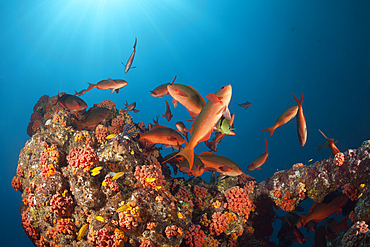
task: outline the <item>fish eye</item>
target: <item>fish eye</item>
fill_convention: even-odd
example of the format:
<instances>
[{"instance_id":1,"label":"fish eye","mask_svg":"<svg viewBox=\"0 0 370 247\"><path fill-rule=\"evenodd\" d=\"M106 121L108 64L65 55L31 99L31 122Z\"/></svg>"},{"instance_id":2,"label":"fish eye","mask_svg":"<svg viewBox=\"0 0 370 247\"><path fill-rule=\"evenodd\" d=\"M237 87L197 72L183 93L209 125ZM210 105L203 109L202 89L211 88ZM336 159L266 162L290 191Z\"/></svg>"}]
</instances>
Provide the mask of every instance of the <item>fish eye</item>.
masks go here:
<instances>
[{"instance_id":1,"label":"fish eye","mask_svg":"<svg viewBox=\"0 0 370 247\"><path fill-rule=\"evenodd\" d=\"M222 87L220 88L223 89L226 87L224 86Z\"/></svg>"}]
</instances>

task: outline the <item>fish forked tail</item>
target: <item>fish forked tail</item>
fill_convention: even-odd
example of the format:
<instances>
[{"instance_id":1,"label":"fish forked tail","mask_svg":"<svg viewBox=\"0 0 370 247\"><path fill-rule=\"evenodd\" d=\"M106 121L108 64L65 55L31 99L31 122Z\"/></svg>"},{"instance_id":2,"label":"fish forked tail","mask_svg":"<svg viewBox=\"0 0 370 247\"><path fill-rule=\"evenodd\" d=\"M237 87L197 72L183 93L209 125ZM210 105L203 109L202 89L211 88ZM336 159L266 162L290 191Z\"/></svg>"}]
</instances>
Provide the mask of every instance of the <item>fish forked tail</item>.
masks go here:
<instances>
[{"instance_id":1,"label":"fish forked tail","mask_svg":"<svg viewBox=\"0 0 370 247\"><path fill-rule=\"evenodd\" d=\"M262 131L268 131L270 134L270 138L272 136L276 128L277 127L273 126L272 127L261 130Z\"/></svg>"},{"instance_id":2,"label":"fish forked tail","mask_svg":"<svg viewBox=\"0 0 370 247\"><path fill-rule=\"evenodd\" d=\"M72 117L72 121L77 125L77 130L80 130L84 128L83 123L73 118Z\"/></svg>"},{"instance_id":3,"label":"fish forked tail","mask_svg":"<svg viewBox=\"0 0 370 247\"><path fill-rule=\"evenodd\" d=\"M88 90L89 91L96 87L96 85L88 82L89 86L88 87L85 91L85 94Z\"/></svg>"},{"instance_id":4,"label":"fish forked tail","mask_svg":"<svg viewBox=\"0 0 370 247\"><path fill-rule=\"evenodd\" d=\"M189 170L191 170L193 166L194 162L194 149L187 146L183 149L177 154L166 160L162 162L162 164L175 157L181 155L188 161L189 165Z\"/></svg>"},{"instance_id":5,"label":"fish forked tail","mask_svg":"<svg viewBox=\"0 0 370 247\"><path fill-rule=\"evenodd\" d=\"M296 96L292 93L293 96L296 101L298 106L301 107L302 107L303 99L303 93L301 99L296 98Z\"/></svg>"}]
</instances>

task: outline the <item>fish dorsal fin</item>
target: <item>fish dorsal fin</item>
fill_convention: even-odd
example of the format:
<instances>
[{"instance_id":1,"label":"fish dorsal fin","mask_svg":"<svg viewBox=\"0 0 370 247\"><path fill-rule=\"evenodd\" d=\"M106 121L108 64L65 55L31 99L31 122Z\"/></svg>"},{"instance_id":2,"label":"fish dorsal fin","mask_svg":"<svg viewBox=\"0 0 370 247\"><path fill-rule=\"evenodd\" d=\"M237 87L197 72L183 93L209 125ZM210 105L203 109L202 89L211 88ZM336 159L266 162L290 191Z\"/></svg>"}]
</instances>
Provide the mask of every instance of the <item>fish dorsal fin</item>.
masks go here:
<instances>
[{"instance_id":1,"label":"fish dorsal fin","mask_svg":"<svg viewBox=\"0 0 370 247\"><path fill-rule=\"evenodd\" d=\"M116 81L115 81L110 78L108 78L108 81L113 84L115 85L116 83L117 85Z\"/></svg>"},{"instance_id":2,"label":"fish dorsal fin","mask_svg":"<svg viewBox=\"0 0 370 247\"><path fill-rule=\"evenodd\" d=\"M228 166L220 166L219 169L220 171L227 172L232 170L232 168Z\"/></svg>"},{"instance_id":3,"label":"fish dorsal fin","mask_svg":"<svg viewBox=\"0 0 370 247\"><path fill-rule=\"evenodd\" d=\"M208 100L215 104L221 102L221 98L220 98L214 94L208 94L206 97Z\"/></svg>"},{"instance_id":4,"label":"fish dorsal fin","mask_svg":"<svg viewBox=\"0 0 370 247\"><path fill-rule=\"evenodd\" d=\"M176 75L171 83L167 83L170 85L173 85L177 77L177 75Z\"/></svg>"}]
</instances>

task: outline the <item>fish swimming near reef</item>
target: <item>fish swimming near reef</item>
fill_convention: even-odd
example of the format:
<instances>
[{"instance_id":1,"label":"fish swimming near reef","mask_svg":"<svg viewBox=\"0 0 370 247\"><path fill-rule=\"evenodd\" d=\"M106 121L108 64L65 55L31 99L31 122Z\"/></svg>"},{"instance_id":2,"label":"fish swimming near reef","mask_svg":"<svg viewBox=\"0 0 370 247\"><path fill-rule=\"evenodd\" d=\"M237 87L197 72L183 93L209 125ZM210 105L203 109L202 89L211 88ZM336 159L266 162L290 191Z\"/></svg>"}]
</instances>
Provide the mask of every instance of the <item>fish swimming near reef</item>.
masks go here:
<instances>
[{"instance_id":1,"label":"fish swimming near reef","mask_svg":"<svg viewBox=\"0 0 370 247\"><path fill-rule=\"evenodd\" d=\"M124 87L128 84L125 80L119 79L112 79L108 78L108 80L102 80L95 84L89 83L89 87L86 89L84 93L85 93L93 89L94 88L100 89L109 90L111 91L111 95L115 90L117 94L118 93L120 89Z\"/></svg>"},{"instance_id":2,"label":"fish swimming near reef","mask_svg":"<svg viewBox=\"0 0 370 247\"><path fill-rule=\"evenodd\" d=\"M77 130L80 130L85 128L94 129L101 121L105 120L108 116L110 111L108 108L102 107L98 107L94 109L86 116L86 117L84 121L82 121L82 122L75 119L72 119L72 120L76 125L77 123Z\"/></svg>"},{"instance_id":3,"label":"fish swimming near reef","mask_svg":"<svg viewBox=\"0 0 370 247\"><path fill-rule=\"evenodd\" d=\"M308 214L306 215L300 215L301 219L296 224L297 228L303 227L308 221L312 220L317 223L320 222L332 214L341 210L342 207L347 203L348 199L347 195L341 194L340 194L330 201L331 202L325 203L321 203L315 202L311 207Z\"/></svg>"},{"instance_id":4,"label":"fish swimming near reef","mask_svg":"<svg viewBox=\"0 0 370 247\"><path fill-rule=\"evenodd\" d=\"M261 169L260 167L265 163L267 159L269 154L268 149L268 144L266 138L265 139L266 147L266 151L252 162L247 168L248 171L252 171L257 169Z\"/></svg>"},{"instance_id":5,"label":"fish swimming near reef","mask_svg":"<svg viewBox=\"0 0 370 247\"><path fill-rule=\"evenodd\" d=\"M323 132L319 129L319 132L326 138L329 143L329 146L331 150L333 158L337 153L340 153L339 149L338 149L334 143L334 139L332 138L327 138Z\"/></svg>"},{"instance_id":6,"label":"fish swimming near reef","mask_svg":"<svg viewBox=\"0 0 370 247\"><path fill-rule=\"evenodd\" d=\"M180 151L177 155L182 155L188 160L189 164L189 169L191 169L193 165L194 159L194 149L197 144L204 141L209 139L212 131L214 127L223 114L230 114L228 107L229 103L231 99L232 91L231 85L226 85L228 86L224 86L214 94L210 94L206 96L209 100L202 109L193 125L191 129L191 137L188 143L185 148Z\"/></svg>"},{"instance_id":7,"label":"fish swimming near reef","mask_svg":"<svg viewBox=\"0 0 370 247\"><path fill-rule=\"evenodd\" d=\"M298 138L300 143L302 147L305 145L307 138L307 129L305 117L303 111L302 105L303 99L303 93L301 99L297 99L293 93L292 93L297 103L298 107L298 111L296 120L297 122L297 128Z\"/></svg>"},{"instance_id":8,"label":"fish swimming near reef","mask_svg":"<svg viewBox=\"0 0 370 247\"><path fill-rule=\"evenodd\" d=\"M153 144L160 143L165 145L165 147L173 147L177 149L178 149L180 145L181 145L187 142L185 140L177 131L167 127L159 127L151 130L147 132L140 134L140 136L139 140L145 139L148 144Z\"/></svg>"},{"instance_id":9,"label":"fish swimming near reef","mask_svg":"<svg viewBox=\"0 0 370 247\"><path fill-rule=\"evenodd\" d=\"M127 100L125 104L124 104L126 108L127 111L134 111L134 113L136 113L140 111L136 109L135 110L136 104L136 102L134 102L130 104L128 104Z\"/></svg>"},{"instance_id":10,"label":"fish swimming near reef","mask_svg":"<svg viewBox=\"0 0 370 247\"><path fill-rule=\"evenodd\" d=\"M170 109L169 104L167 100L165 100L166 104L166 113L162 116L164 117L168 120L166 121L170 121L173 116Z\"/></svg>"},{"instance_id":11,"label":"fish swimming near reef","mask_svg":"<svg viewBox=\"0 0 370 247\"><path fill-rule=\"evenodd\" d=\"M133 67L131 66L133 62L136 51L137 38L135 36L135 42L133 48L134 49L127 62L126 65L121 62L125 67L125 73L127 73L128 72L130 68L135 68L137 67Z\"/></svg>"},{"instance_id":12,"label":"fish swimming near reef","mask_svg":"<svg viewBox=\"0 0 370 247\"><path fill-rule=\"evenodd\" d=\"M271 136L272 136L276 128L280 127L291 120L293 118L296 116L299 107L296 105L290 107L280 115L273 126L269 128L264 129L261 131L269 131L270 135Z\"/></svg>"},{"instance_id":13,"label":"fish swimming near reef","mask_svg":"<svg viewBox=\"0 0 370 247\"><path fill-rule=\"evenodd\" d=\"M244 102L246 103L240 103L242 104L235 103L241 107L244 107L245 109L245 110L253 104L248 101Z\"/></svg>"},{"instance_id":14,"label":"fish swimming near reef","mask_svg":"<svg viewBox=\"0 0 370 247\"><path fill-rule=\"evenodd\" d=\"M173 103L176 108L179 101L188 111L189 113L192 117L197 117L200 113L202 109L205 105L205 101L201 95L192 87L187 85L179 84L169 84L171 85L167 85L167 88L169 93L173 98Z\"/></svg>"},{"instance_id":15,"label":"fish swimming near reef","mask_svg":"<svg viewBox=\"0 0 370 247\"><path fill-rule=\"evenodd\" d=\"M59 96L59 91L58 93L58 97L56 102L55 103L55 104L59 103L62 107L69 109L73 113L79 111L85 110L87 108L87 104L80 98L76 96L67 94L63 94L62 96Z\"/></svg>"},{"instance_id":16,"label":"fish swimming near reef","mask_svg":"<svg viewBox=\"0 0 370 247\"><path fill-rule=\"evenodd\" d=\"M189 176L193 175L196 177L198 177L202 175L204 171L204 164L198 155L195 154L194 157L194 163L192 168L190 169L188 161L184 158L181 158L179 164L178 163L179 169L180 171L187 174Z\"/></svg>"},{"instance_id":17,"label":"fish swimming near reef","mask_svg":"<svg viewBox=\"0 0 370 247\"><path fill-rule=\"evenodd\" d=\"M215 153L209 152L204 152L198 155L205 167L204 168L205 171L211 171L211 172L215 171L227 176L238 176L242 174L243 174L243 172L239 166L234 162L230 159L224 156L213 154Z\"/></svg>"},{"instance_id":18,"label":"fish swimming near reef","mask_svg":"<svg viewBox=\"0 0 370 247\"><path fill-rule=\"evenodd\" d=\"M156 97L164 98L163 97L163 95L168 95L169 93L167 87L168 85L173 84L177 77L178 76L175 76L172 82L173 83L166 83L162 84L151 91L149 92L151 92L151 96Z\"/></svg>"},{"instance_id":19,"label":"fish swimming near reef","mask_svg":"<svg viewBox=\"0 0 370 247\"><path fill-rule=\"evenodd\" d=\"M85 94L86 90L87 89L85 89L81 90L80 92L77 92L75 89L75 94L73 95L76 95L81 96Z\"/></svg>"},{"instance_id":20,"label":"fish swimming near reef","mask_svg":"<svg viewBox=\"0 0 370 247\"><path fill-rule=\"evenodd\" d=\"M319 148L318 151L320 151L320 149L329 147L329 141L327 140L321 145L315 145ZM334 139L334 143L335 145L338 141L338 139Z\"/></svg>"}]
</instances>

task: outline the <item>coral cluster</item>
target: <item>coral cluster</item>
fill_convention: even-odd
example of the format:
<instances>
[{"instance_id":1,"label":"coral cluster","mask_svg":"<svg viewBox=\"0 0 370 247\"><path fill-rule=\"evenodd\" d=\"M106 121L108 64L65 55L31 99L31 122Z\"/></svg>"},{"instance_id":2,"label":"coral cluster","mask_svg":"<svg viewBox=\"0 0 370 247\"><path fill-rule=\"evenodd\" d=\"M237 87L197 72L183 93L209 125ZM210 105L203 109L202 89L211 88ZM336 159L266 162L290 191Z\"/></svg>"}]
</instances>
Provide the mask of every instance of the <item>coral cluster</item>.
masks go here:
<instances>
[{"instance_id":1,"label":"coral cluster","mask_svg":"<svg viewBox=\"0 0 370 247\"><path fill-rule=\"evenodd\" d=\"M117 109L113 101L107 101L96 104L85 112L71 112L55 103L56 97L43 96L36 104L27 131L31 138L20 152L16 175L12 181L13 188L22 194L21 216L23 229L35 246L114 246L119 247L138 246L142 247L173 246L181 247L190 246L198 247L237 246L277 246L268 239L273 233L272 220L275 215L273 208L277 207L290 212L303 200L309 198L320 203L328 193L340 190L358 203L351 213L351 218L357 222L346 234L344 238L367 244L369 232L366 225L370 220L370 206L369 193L361 184L368 188L368 176L370 168L370 141L366 141L359 149L346 151L334 158L329 158L307 166L300 163L285 171L280 171L264 181L258 183L251 177L244 174L237 177L227 177L214 183L208 183L199 178L171 178L171 171L163 161L160 150L156 146L138 142L138 134L148 130L144 123L136 124L124 109ZM82 121L98 107L105 107L109 111L105 120L85 130L78 130L74 120Z\"/></svg>"}]
</instances>

